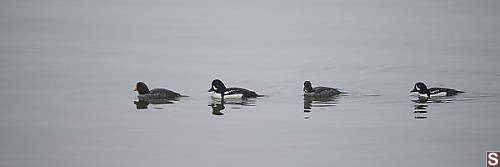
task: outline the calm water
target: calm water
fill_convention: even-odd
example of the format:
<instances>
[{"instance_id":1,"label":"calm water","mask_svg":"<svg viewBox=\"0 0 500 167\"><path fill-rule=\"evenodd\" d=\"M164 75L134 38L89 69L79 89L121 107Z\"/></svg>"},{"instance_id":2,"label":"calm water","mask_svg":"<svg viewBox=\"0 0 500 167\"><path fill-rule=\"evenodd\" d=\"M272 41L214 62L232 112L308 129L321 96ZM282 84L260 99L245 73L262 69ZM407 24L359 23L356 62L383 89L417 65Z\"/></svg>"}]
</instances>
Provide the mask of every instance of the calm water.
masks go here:
<instances>
[{"instance_id":1,"label":"calm water","mask_svg":"<svg viewBox=\"0 0 500 167\"><path fill-rule=\"evenodd\" d=\"M0 4L0 166L51 166L339 166L483 166L485 150L500 150L499 132L500 76L500 3L496 1L360 1L340 0L286 1L282 0L262 1L120 1L116 0L96 1L31 1L3 0ZM213 78L222 79L228 85L248 88L268 96L243 104L212 104L207 92ZM191 96L169 104L135 105L136 93L132 91L137 81L144 81L151 87L164 87ZM423 81L430 85L456 88L468 92L458 96L424 103L414 102L409 93L416 81ZM337 87L349 93L330 101L303 101L302 84L305 79L312 81L313 85Z\"/></svg>"}]
</instances>

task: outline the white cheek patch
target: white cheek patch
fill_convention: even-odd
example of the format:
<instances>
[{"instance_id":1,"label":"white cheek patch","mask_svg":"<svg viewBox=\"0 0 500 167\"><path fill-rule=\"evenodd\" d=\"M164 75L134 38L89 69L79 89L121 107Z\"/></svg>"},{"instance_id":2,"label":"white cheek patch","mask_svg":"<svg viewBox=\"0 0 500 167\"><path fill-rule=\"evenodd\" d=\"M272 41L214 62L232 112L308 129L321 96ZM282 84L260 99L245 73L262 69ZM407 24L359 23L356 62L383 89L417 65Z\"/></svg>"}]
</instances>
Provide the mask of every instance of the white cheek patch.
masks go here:
<instances>
[{"instance_id":1,"label":"white cheek patch","mask_svg":"<svg viewBox=\"0 0 500 167\"><path fill-rule=\"evenodd\" d=\"M420 91L420 88L417 86L414 88L418 91Z\"/></svg>"}]
</instances>

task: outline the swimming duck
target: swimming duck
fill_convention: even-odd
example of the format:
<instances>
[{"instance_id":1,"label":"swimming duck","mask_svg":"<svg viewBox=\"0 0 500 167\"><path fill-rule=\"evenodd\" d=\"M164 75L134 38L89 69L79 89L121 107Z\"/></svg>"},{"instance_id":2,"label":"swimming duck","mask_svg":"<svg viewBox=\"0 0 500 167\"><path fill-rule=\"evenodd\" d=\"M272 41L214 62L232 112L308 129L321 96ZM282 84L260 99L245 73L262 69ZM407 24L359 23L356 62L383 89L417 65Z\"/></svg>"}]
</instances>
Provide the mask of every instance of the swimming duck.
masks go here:
<instances>
[{"instance_id":1,"label":"swimming duck","mask_svg":"<svg viewBox=\"0 0 500 167\"><path fill-rule=\"evenodd\" d=\"M325 98L334 96L344 93L337 89L328 87L314 87L313 89L311 82L309 81L305 81L303 90L304 92L304 96L311 97L321 98Z\"/></svg>"},{"instance_id":2,"label":"swimming duck","mask_svg":"<svg viewBox=\"0 0 500 167\"><path fill-rule=\"evenodd\" d=\"M142 82L138 82L134 91L136 91L140 94L137 96L139 100L144 100L163 99L176 99L180 97L188 97L170 90L162 88L155 88L151 90L149 90L146 84Z\"/></svg>"},{"instance_id":3,"label":"swimming duck","mask_svg":"<svg viewBox=\"0 0 500 167\"><path fill-rule=\"evenodd\" d=\"M224 85L222 81L218 79L216 79L212 81L211 88L207 91L209 92L213 92L212 97L224 99L225 98L252 98L261 97L264 95L260 95L253 91L247 89L234 87L228 88Z\"/></svg>"},{"instance_id":4,"label":"swimming duck","mask_svg":"<svg viewBox=\"0 0 500 167\"><path fill-rule=\"evenodd\" d=\"M461 91L449 88L437 88L439 87L427 88L427 87L424 83L420 82L419 82L414 85L414 89L409 92L418 92L420 97L425 97L429 98L431 97L448 96L452 96L456 95L460 93L466 93L463 91Z\"/></svg>"}]
</instances>

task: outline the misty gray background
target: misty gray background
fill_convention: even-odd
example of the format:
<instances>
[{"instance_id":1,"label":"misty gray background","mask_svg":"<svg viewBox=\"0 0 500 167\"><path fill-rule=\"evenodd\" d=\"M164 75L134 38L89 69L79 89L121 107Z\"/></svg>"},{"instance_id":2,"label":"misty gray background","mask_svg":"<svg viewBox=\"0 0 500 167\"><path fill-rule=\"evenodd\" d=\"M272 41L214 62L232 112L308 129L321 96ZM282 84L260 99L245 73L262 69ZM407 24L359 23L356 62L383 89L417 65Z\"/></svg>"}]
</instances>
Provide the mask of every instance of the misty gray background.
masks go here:
<instances>
[{"instance_id":1,"label":"misty gray background","mask_svg":"<svg viewBox=\"0 0 500 167\"><path fill-rule=\"evenodd\" d=\"M500 70L500 1L429 0L419 1L320 0L296 1L292 0L216 1L189 0L181 1L146 0L142 1L124 0L75 1L67 0L1 0L0 6L0 166L48 166L280 166L483 166L486 150L500 150L499 136ZM226 105L223 116L212 116L207 91L213 78L224 80L227 86L238 86L251 89L269 96L256 100L254 106ZM449 103L429 103L425 113L416 115L409 93L416 81L425 81L428 85L457 88L468 93L447 100ZM132 91L137 81L144 81L151 87L164 87L190 96L172 104L150 105L146 110L138 110L134 104L136 93ZM303 113L302 82L310 79L314 86L332 86L350 93L338 99L332 107L314 107L310 113ZM422 114L426 119L414 119Z\"/></svg>"}]
</instances>

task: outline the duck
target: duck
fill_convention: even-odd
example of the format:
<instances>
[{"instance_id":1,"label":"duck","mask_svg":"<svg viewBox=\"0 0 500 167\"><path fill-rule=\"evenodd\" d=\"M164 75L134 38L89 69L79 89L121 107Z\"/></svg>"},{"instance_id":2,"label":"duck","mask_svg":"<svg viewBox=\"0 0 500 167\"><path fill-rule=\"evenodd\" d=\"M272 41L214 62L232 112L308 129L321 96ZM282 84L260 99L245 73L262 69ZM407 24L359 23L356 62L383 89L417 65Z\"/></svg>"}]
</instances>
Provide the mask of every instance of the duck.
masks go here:
<instances>
[{"instance_id":1,"label":"duck","mask_svg":"<svg viewBox=\"0 0 500 167\"><path fill-rule=\"evenodd\" d=\"M211 88L207 91L212 93L211 97L216 98L221 98L219 99L229 98L241 98L239 99L254 98L261 97L264 95L260 95L253 91L244 88L240 88L236 87L226 88L226 87L222 81L218 79L214 79L211 84Z\"/></svg>"},{"instance_id":2,"label":"duck","mask_svg":"<svg viewBox=\"0 0 500 167\"><path fill-rule=\"evenodd\" d=\"M136 87L133 91L137 91L139 95L137 96L139 100L144 100L149 101L147 100L167 99L177 99L181 97L187 97L189 96L182 95L176 92L163 88L155 88L150 90L144 82L137 82Z\"/></svg>"},{"instance_id":3,"label":"duck","mask_svg":"<svg viewBox=\"0 0 500 167\"><path fill-rule=\"evenodd\" d=\"M422 82L417 82L414 86L413 90L409 91L412 92L418 92L420 98L421 97L425 97L427 98L436 97L453 96L462 93L466 93L463 91L457 90L450 88L438 88L440 87L427 88L426 84L425 84Z\"/></svg>"},{"instance_id":4,"label":"duck","mask_svg":"<svg viewBox=\"0 0 500 167\"><path fill-rule=\"evenodd\" d=\"M311 82L307 80L304 83L304 89L303 87L304 95L305 97L324 98L332 97L340 94L344 93L335 88L325 87L314 87L313 89Z\"/></svg>"}]
</instances>

